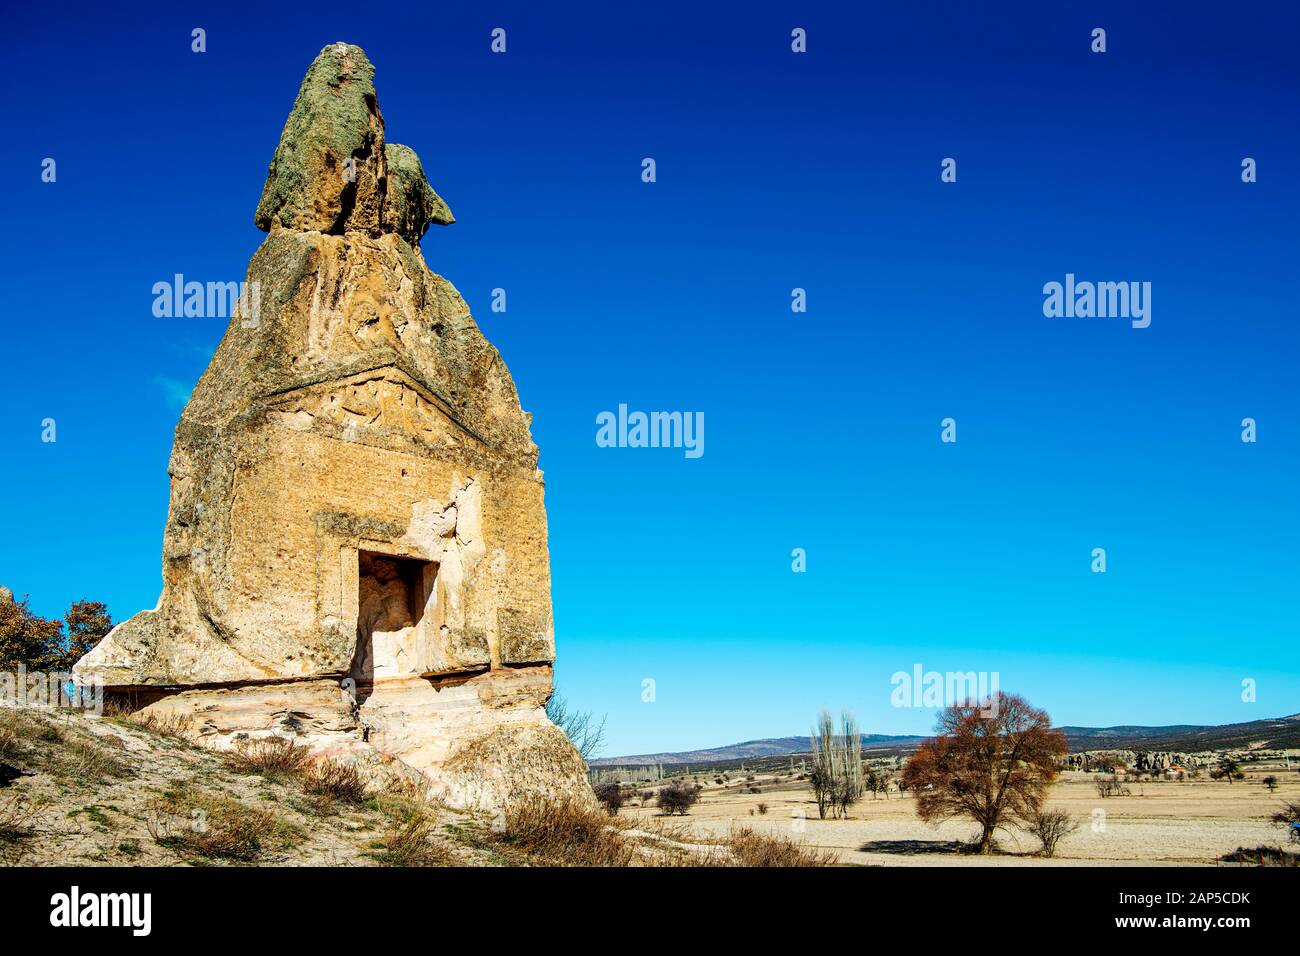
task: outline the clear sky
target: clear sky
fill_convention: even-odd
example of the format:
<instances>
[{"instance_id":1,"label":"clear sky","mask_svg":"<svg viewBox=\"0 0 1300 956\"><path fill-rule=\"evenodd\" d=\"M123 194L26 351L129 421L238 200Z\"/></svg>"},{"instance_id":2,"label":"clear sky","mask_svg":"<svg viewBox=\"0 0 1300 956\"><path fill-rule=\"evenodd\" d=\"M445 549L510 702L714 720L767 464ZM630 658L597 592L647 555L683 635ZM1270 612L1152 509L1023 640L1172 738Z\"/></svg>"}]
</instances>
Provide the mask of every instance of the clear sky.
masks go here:
<instances>
[{"instance_id":1,"label":"clear sky","mask_svg":"<svg viewBox=\"0 0 1300 956\"><path fill-rule=\"evenodd\" d=\"M996 3L635 5L593 13L587 4L318 4L10 6L0 40L9 78L0 259L5 275L1 581L51 616L78 598L106 600L117 619L156 603L172 428L224 329L224 319L155 319L151 286L172 277L237 281L263 236L251 223L267 165L305 69L326 42L359 43L372 59L389 141L411 145L459 221L422 244L429 266L455 283L514 374L546 471L559 684L575 705L608 716L608 755L700 747L807 731L819 707L851 707L868 733L928 732L934 710L890 706L894 671L988 671L1066 724L1230 722L1300 712L1297 319L1300 78L1293 55L1300 19L1296 4ZM597 447L595 416L618 407L704 412L705 452ZM1151 324L1043 316L1043 284L1078 279L1151 282ZM506 54L489 51L493 27L507 30ZM1092 28L1107 29L1107 52L1090 52ZM943 418L957 420L957 443L939 441ZM206 29L207 53L191 53L192 28ZM793 28L806 28L808 53L791 52ZM957 182L940 182L943 158L957 159ZM1244 417L1258 421L1258 442L1240 441ZM1258 182L1242 183L1242 158L1257 160ZM41 182L43 158L57 160L57 182ZM793 288L807 290L807 312L791 312ZM489 310L496 287L507 290L508 312ZM641 182L643 158L656 159L657 182ZM41 442L44 418L57 420L57 442ZM1107 573L1091 572L1096 547L1106 548ZM807 571L792 571L792 549L806 549Z\"/></svg>"}]
</instances>

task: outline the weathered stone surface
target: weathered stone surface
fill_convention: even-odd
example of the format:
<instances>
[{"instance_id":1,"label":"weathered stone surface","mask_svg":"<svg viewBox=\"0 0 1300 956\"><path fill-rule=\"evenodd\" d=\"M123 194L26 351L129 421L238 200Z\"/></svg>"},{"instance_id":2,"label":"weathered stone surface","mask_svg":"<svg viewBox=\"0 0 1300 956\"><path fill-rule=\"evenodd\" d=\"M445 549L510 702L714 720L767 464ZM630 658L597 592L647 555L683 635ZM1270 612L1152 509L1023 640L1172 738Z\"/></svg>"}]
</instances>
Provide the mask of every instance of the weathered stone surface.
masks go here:
<instances>
[{"instance_id":1,"label":"weathered stone surface","mask_svg":"<svg viewBox=\"0 0 1300 956\"><path fill-rule=\"evenodd\" d=\"M411 244L417 244L430 223L449 225L455 221L448 206L429 184L419 159L414 150L399 144L386 144L385 149L388 180L382 217L386 230L395 232Z\"/></svg>"},{"instance_id":2,"label":"weathered stone surface","mask_svg":"<svg viewBox=\"0 0 1300 956\"><path fill-rule=\"evenodd\" d=\"M316 750L349 749L360 746L359 726L353 701L337 680L317 680L188 690L164 696L142 709L147 713L182 721L186 736L219 749L228 749L237 739L274 734L293 737Z\"/></svg>"},{"instance_id":3,"label":"weathered stone surface","mask_svg":"<svg viewBox=\"0 0 1300 956\"><path fill-rule=\"evenodd\" d=\"M383 198L380 185L386 176L382 121L373 82L374 68L359 47L338 43L323 48L306 74L274 154L254 220L265 232L273 227L341 233L351 228L377 235ZM355 165L355 181L349 181L347 162L350 158Z\"/></svg>"},{"instance_id":4,"label":"weathered stone surface","mask_svg":"<svg viewBox=\"0 0 1300 956\"><path fill-rule=\"evenodd\" d=\"M543 484L529 427L510 374L451 283L430 271L415 243L429 222L452 222L410 149L385 146L370 64L359 47L328 46L311 66L276 152L256 219L270 233L251 261L247 278L258 310L235 316L181 417L169 466L171 496L163 546L163 590L158 607L123 622L74 668L82 678L98 676L111 688L151 688L152 708L202 717L193 734L219 747L244 733L297 734L319 750L363 741L428 773L452 799L484 806L519 788L505 768L471 784L468 756L454 774L444 768L467 747L537 769L539 787L584 795L588 792L576 752L544 718L554 652ZM347 155L366 159L375 175L346 196L337 166ZM342 694L348 703L346 719L335 712Z\"/></svg>"},{"instance_id":5,"label":"weathered stone surface","mask_svg":"<svg viewBox=\"0 0 1300 956\"><path fill-rule=\"evenodd\" d=\"M415 246L431 223L446 225L455 222L449 208L429 184L419 158L410 147L384 142L384 124L373 83L374 69L361 48L338 42L322 49L304 79L271 162L254 221L264 232L280 227L301 232L316 231L338 235L356 231L374 237L393 232Z\"/></svg>"}]
</instances>

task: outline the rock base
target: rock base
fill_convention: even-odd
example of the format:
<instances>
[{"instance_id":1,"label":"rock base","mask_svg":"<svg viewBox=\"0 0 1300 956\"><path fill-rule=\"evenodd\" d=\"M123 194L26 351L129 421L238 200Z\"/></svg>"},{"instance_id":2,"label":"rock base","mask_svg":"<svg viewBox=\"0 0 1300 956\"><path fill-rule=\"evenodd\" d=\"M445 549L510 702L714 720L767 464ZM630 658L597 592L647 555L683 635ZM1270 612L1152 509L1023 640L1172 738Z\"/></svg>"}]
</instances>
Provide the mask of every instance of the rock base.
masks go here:
<instances>
[{"instance_id":1,"label":"rock base","mask_svg":"<svg viewBox=\"0 0 1300 956\"><path fill-rule=\"evenodd\" d=\"M452 677L429 678L412 675L379 679L353 689L347 681L309 680L232 687L196 688L161 694L141 708L141 714L177 724L189 739L216 750L231 750L242 740L271 736L293 740L318 757L347 760L375 770L415 770L428 782L430 795L458 809L498 813L514 801L530 798L591 800L585 765L565 735L546 718L544 706L551 687L551 668L540 666Z\"/></svg>"}]
</instances>

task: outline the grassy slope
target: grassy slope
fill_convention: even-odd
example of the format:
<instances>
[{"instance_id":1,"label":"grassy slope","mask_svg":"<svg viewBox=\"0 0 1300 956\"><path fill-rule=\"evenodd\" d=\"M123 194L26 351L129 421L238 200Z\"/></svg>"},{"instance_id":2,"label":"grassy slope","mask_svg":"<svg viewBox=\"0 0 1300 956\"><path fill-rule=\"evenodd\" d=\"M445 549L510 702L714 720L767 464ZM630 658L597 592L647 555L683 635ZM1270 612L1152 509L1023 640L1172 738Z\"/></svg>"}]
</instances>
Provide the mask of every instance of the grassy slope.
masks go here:
<instances>
[{"instance_id":1,"label":"grassy slope","mask_svg":"<svg viewBox=\"0 0 1300 956\"><path fill-rule=\"evenodd\" d=\"M260 741L238 753L222 755L196 747L162 727L123 717L92 718L78 712L0 709L0 865L70 865L483 866L506 865L616 866L827 866L834 856L790 840L739 829L713 841L685 840L682 825L660 820L639 826L587 804L524 800L495 825L486 816L455 812L429 799L407 774L362 785L362 778L347 779L347 765L310 763L301 749L278 739ZM321 769L340 771L345 780L321 787Z\"/></svg>"},{"instance_id":2,"label":"grassy slope","mask_svg":"<svg viewBox=\"0 0 1300 956\"><path fill-rule=\"evenodd\" d=\"M360 803L341 802L306 792L301 778L293 774L267 776L234 770L222 756L124 719L87 717L77 713L0 709L0 763L27 772L0 789L0 865L292 865L365 866L390 863L424 865L492 865L504 861L481 832L483 822L421 799L408 787L370 794Z\"/></svg>"}]
</instances>

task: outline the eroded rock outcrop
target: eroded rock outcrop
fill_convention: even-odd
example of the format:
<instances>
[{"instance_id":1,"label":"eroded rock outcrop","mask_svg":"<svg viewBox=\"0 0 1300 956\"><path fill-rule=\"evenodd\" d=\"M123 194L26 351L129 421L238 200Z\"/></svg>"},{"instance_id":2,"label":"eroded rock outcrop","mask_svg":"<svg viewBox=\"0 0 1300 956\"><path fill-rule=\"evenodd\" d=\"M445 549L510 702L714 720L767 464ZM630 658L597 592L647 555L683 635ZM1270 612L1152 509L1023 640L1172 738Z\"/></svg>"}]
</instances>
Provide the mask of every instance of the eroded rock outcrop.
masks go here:
<instances>
[{"instance_id":1,"label":"eroded rock outcrop","mask_svg":"<svg viewBox=\"0 0 1300 956\"><path fill-rule=\"evenodd\" d=\"M254 221L269 234L249 264L248 280L257 310L243 302L181 416L170 461L171 495L163 549L163 591L158 607L124 621L75 668L155 710L183 714L197 738L225 747L242 735L276 733L298 737L322 753L367 747L403 760L428 775L448 800L462 806L496 807L523 790L586 795L585 768L570 743L544 716L554 655L546 523L538 453L509 372L451 283L428 270L418 245L429 225L454 221L412 149L386 143L370 63L359 47L336 43L322 50L306 75L272 161Z\"/></svg>"}]
</instances>

